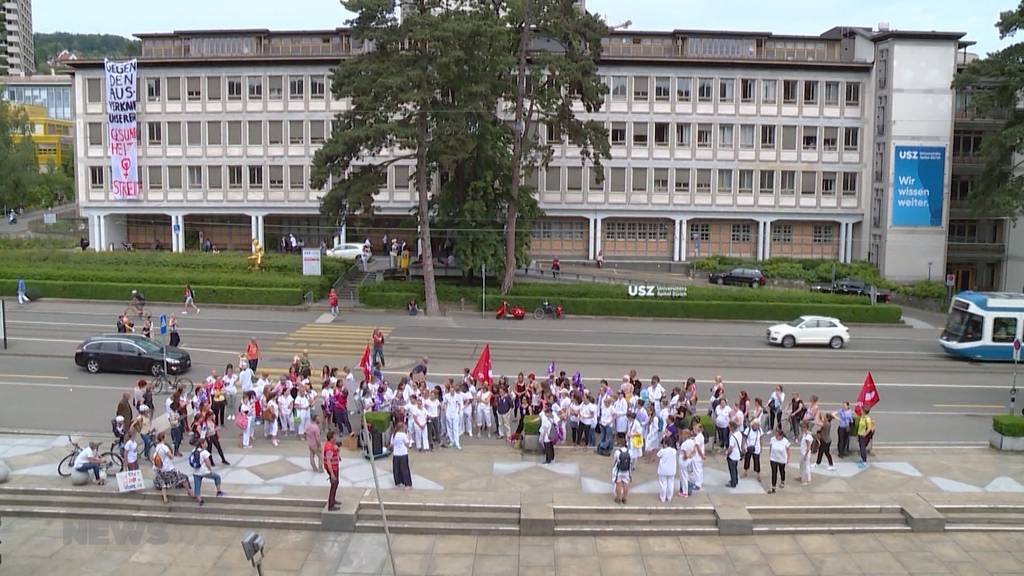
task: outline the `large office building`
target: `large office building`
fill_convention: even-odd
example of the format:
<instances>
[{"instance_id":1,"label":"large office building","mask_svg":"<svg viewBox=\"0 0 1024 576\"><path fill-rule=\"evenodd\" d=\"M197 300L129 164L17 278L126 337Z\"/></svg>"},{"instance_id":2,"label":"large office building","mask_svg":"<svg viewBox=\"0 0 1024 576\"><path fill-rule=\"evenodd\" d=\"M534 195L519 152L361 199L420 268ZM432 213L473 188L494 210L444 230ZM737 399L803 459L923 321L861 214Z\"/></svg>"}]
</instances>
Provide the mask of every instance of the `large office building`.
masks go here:
<instances>
[{"instance_id":1,"label":"large office building","mask_svg":"<svg viewBox=\"0 0 1024 576\"><path fill-rule=\"evenodd\" d=\"M870 261L892 280L940 279L947 270L951 175L955 160L953 79L963 47L962 34L835 27L817 36L785 36L768 33L679 30L667 32L615 31L605 40L600 73L610 90L603 108L592 117L608 126L612 152L600 174L580 159L579 151L545 128L539 136L555 143L552 165L529 176L546 217L534 225L533 255L585 261L602 254L606 260L676 262L717 255L763 259L776 256ZM319 199L324 192L309 187L311 156L330 133L332 117L350 104L331 98L329 76L332 65L363 50L346 29L318 31L218 30L143 35L138 68L139 198L113 201L106 125L103 62L84 59L69 63L74 70L77 187L81 213L88 218L92 246L102 250L129 240L139 248L159 243L177 250L193 247L199 231L223 248L244 248L254 236L272 244L278 231L320 234ZM415 201L410 162L392 164L387 183L376 196L375 218L384 225L407 218Z\"/></svg>"},{"instance_id":2,"label":"large office building","mask_svg":"<svg viewBox=\"0 0 1024 576\"><path fill-rule=\"evenodd\" d=\"M0 98L16 105L41 106L45 108L47 117L56 120L71 122L74 118L71 95L73 79L69 74L50 74L46 75L18 76L0 76Z\"/></svg>"},{"instance_id":3,"label":"large office building","mask_svg":"<svg viewBox=\"0 0 1024 576\"><path fill-rule=\"evenodd\" d=\"M32 11L32 0L0 0L0 6L4 22L6 33L0 40L0 50L6 58L7 73L16 76L30 76L36 72L33 34Z\"/></svg>"}]
</instances>

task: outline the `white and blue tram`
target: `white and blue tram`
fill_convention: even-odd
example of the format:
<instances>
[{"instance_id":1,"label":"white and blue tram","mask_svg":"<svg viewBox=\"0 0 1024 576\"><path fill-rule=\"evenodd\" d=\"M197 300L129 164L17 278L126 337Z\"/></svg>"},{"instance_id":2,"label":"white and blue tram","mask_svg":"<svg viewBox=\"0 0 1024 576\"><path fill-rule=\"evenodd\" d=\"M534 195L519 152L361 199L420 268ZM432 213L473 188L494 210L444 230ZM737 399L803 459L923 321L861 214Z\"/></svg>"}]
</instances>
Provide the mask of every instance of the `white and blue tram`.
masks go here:
<instances>
[{"instance_id":1,"label":"white and blue tram","mask_svg":"<svg viewBox=\"0 0 1024 576\"><path fill-rule=\"evenodd\" d=\"M965 291L956 295L951 304L947 323L939 342L946 353L955 357L984 361L1012 361L1014 340L1024 338L1024 293L979 292Z\"/></svg>"}]
</instances>

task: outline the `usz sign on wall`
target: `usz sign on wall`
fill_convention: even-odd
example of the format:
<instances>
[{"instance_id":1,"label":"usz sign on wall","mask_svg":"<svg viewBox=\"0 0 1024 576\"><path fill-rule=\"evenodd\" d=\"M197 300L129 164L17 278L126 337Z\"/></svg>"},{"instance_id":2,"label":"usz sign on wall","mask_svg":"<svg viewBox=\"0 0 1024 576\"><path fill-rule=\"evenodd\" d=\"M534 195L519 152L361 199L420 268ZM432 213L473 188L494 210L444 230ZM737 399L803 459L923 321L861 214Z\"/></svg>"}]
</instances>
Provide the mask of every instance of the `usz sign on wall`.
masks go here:
<instances>
[{"instance_id":1,"label":"usz sign on wall","mask_svg":"<svg viewBox=\"0 0 1024 576\"><path fill-rule=\"evenodd\" d=\"M667 298L682 298L686 296L687 287L648 285L640 285L632 284L627 287L627 292L630 297L644 297Z\"/></svg>"},{"instance_id":2,"label":"usz sign on wall","mask_svg":"<svg viewBox=\"0 0 1024 576\"><path fill-rule=\"evenodd\" d=\"M897 145L895 149L892 200L892 227L941 227L943 222L945 147L939 146L904 146Z\"/></svg>"}]
</instances>

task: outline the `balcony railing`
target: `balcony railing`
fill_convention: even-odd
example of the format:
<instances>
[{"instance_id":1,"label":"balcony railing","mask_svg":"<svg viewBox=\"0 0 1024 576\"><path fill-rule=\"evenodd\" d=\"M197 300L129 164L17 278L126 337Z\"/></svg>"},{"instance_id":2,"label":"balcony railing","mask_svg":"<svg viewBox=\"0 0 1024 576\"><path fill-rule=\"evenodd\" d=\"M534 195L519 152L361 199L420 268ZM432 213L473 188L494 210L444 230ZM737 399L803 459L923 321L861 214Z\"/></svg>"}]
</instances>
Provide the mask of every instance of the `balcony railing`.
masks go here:
<instances>
[{"instance_id":1,"label":"balcony railing","mask_svg":"<svg viewBox=\"0 0 1024 576\"><path fill-rule=\"evenodd\" d=\"M948 244L949 254L962 257L983 256L1002 256L1005 252L1005 242L987 242L969 241L962 239L949 239Z\"/></svg>"},{"instance_id":2,"label":"balcony railing","mask_svg":"<svg viewBox=\"0 0 1024 576\"><path fill-rule=\"evenodd\" d=\"M994 120L992 121L1005 120L1008 118L1008 111L1004 109L993 110L982 114L977 110L972 108L953 111L956 120Z\"/></svg>"}]
</instances>

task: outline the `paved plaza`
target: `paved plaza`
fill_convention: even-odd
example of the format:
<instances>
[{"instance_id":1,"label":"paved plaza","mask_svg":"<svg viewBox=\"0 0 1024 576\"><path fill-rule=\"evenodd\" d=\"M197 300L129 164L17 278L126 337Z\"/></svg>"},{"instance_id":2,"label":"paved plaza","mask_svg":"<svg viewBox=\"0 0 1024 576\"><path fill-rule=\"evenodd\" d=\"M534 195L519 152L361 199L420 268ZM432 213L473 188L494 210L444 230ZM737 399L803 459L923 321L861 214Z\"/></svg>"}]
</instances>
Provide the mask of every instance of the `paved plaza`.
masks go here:
<instances>
[{"instance_id":1,"label":"paved plaza","mask_svg":"<svg viewBox=\"0 0 1024 576\"><path fill-rule=\"evenodd\" d=\"M786 535L649 537L540 537L395 535L392 541L398 575L497 576L512 575L690 576L740 574L746 576L852 575L901 574L982 576L1024 573L1024 533L1003 533ZM55 571L72 570L75 575L142 574L149 576L251 576L257 572L245 562L239 541L244 531L230 528L119 524L99 521L15 518L4 522L0 534L3 573L21 576L52 575ZM301 575L306 576L391 574L383 535L268 530L262 533L266 542L265 576Z\"/></svg>"}]
</instances>

